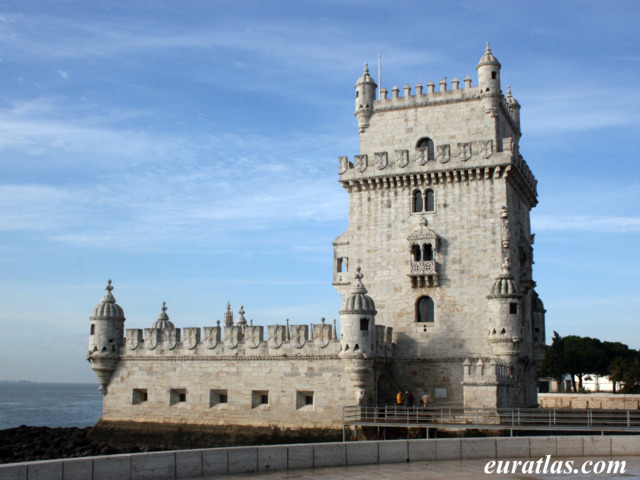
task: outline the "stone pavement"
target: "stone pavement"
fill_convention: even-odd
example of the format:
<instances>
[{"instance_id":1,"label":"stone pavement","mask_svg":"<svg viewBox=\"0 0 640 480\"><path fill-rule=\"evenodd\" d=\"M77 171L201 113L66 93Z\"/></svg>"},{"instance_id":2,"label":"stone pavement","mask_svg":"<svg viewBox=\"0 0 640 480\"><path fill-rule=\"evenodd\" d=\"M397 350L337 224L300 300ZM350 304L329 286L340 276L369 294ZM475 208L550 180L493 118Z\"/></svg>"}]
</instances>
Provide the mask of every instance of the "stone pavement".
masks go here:
<instances>
[{"instance_id":1,"label":"stone pavement","mask_svg":"<svg viewBox=\"0 0 640 480\"><path fill-rule=\"evenodd\" d=\"M625 473L609 474L605 472L600 474L590 473L556 474L524 474L520 472L515 474L484 474L484 468L489 460L471 460L439 461L386 464L296 470L262 473L207 476L202 480L273 480L277 479L306 480L340 480L344 479L355 480L387 480L414 479L445 480L474 480L480 478L498 478L502 480L520 480L525 479L546 480L557 479L570 480L599 478L611 480L627 480L631 478L640 478L640 457L630 456L620 457L553 457L550 462L572 460L574 468L580 469L585 462L590 461L594 463L601 460L605 462L614 461L626 461L626 469ZM519 459L504 459L511 461ZM533 459L520 459L526 461Z\"/></svg>"}]
</instances>

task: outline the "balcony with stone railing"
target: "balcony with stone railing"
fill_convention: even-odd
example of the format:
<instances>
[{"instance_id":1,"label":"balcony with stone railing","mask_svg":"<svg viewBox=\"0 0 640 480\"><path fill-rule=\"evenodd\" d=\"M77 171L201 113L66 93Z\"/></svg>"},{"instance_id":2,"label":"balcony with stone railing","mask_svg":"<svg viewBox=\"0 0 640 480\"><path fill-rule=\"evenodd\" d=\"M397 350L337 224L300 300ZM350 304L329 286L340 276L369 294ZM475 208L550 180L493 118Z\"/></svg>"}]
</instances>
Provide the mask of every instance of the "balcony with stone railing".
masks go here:
<instances>
[{"instance_id":1,"label":"balcony with stone railing","mask_svg":"<svg viewBox=\"0 0 640 480\"><path fill-rule=\"evenodd\" d=\"M437 286L438 282L437 263L433 260L429 260L425 261L410 261L410 271L409 275L412 288L422 287L429 286L427 287Z\"/></svg>"}]
</instances>

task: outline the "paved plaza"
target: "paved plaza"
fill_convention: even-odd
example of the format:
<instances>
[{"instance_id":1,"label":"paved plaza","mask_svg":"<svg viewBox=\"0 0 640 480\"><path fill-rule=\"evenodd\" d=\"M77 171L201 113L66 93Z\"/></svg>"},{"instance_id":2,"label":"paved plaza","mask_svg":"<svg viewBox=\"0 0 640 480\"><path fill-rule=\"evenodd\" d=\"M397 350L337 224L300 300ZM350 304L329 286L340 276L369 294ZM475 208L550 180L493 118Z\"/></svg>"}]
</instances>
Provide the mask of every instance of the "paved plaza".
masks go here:
<instances>
[{"instance_id":1,"label":"paved plaza","mask_svg":"<svg viewBox=\"0 0 640 480\"><path fill-rule=\"evenodd\" d=\"M484 474L484 468L489 460L469 460L441 461L386 464L294 470L276 472L214 476L203 477L203 480L217 480L221 479L238 480L262 480L273 479L312 480L323 479L340 480L344 479L355 480L396 480L403 479L456 480L475 480L479 478L498 478L502 480L528 479L543 480L558 479L569 480L599 478L611 480L640 478L640 457L624 456L626 457L555 457L550 460L573 461L574 468L580 469L585 462L590 461L594 463L601 460L605 462L614 461L626 461L626 469L624 473L611 474L603 473L599 474L591 473L557 474L525 474L521 473L511 474ZM532 459L521 459L521 461L529 461ZM513 461L518 459L505 459Z\"/></svg>"}]
</instances>

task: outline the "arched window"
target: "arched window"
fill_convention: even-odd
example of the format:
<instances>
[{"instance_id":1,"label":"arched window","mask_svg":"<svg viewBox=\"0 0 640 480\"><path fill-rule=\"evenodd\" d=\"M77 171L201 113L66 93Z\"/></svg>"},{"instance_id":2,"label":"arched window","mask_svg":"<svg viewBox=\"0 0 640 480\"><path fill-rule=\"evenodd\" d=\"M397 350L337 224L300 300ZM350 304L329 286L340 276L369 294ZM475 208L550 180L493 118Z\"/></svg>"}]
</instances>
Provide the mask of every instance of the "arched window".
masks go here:
<instances>
[{"instance_id":1,"label":"arched window","mask_svg":"<svg viewBox=\"0 0 640 480\"><path fill-rule=\"evenodd\" d=\"M435 156L434 155L434 145L433 141L429 138L426 137L419 140L416 146L416 149L423 152L426 160L434 160Z\"/></svg>"},{"instance_id":2,"label":"arched window","mask_svg":"<svg viewBox=\"0 0 640 480\"><path fill-rule=\"evenodd\" d=\"M416 322L421 323L434 323L434 304L432 299L428 296L424 296L419 298L416 304Z\"/></svg>"},{"instance_id":3,"label":"arched window","mask_svg":"<svg viewBox=\"0 0 640 480\"><path fill-rule=\"evenodd\" d=\"M413 194L412 203L412 211L415 212L422 212L423 210L423 198L422 193L420 190L416 190Z\"/></svg>"},{"instance_id":4,"label":"arched window","mask_svg":"<svg viewBox=\"0 0 640 480\"><path fill-rule=\"evenodd\" d=\"M433 260L433 249L431 244L428 243L423 245L423 253L422 257L424 261L429 261Z\"/></svg>"},{"instance_id":5,"label":"arched window","mask_svg":"<svg viewBox=\"0 0 640 480\"><path fill-rule=\"evenodd\" d=\"M413 244L411 248L411 257L413 262L417 262L421 261L422 258L420 246Z\"/></svg>"},{"instance_id":6,"label":"arched window","mask_svg":"<svg viewBox=\"0 0 640 480\"><path fill-rule=\"evenodd\" d=\"M424 197L424 206L425 206L424 210L428 212L430 212L434 211L435 207L435 201L434 194L433 190L429 189L428 188L425 192Z\"/></svg>"}]
</instances>

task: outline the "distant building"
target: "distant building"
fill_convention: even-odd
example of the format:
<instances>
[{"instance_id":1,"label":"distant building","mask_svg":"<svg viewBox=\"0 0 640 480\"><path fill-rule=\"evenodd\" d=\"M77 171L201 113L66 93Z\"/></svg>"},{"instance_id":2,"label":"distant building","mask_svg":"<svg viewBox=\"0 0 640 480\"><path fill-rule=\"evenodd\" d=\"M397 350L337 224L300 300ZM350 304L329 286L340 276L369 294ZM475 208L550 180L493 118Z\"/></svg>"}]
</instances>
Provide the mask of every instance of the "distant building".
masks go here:
<instances>
[{"instance_id":1,"label":"distant building","mask_svg":"<svg viewBox=\"0 0 640 480\"><path fill-rule=\"evenodd\" d=\"M472 87L470 78L439 81L439 92L432 82L412 88L382 90L376 100L376 85L367 68L356 84L356 114L360 136L360 152L351 159L339 157L339 181L349 193L349 228L334 241L334 286L342 296L339 337L334 324L256 326L246 322L242 306L236 319L228 304L223 324L203 328L175 328L164 307L157 321L149 328L124 330L125 315L114 299L111 286L92 314L88 359L97 375L104 398L103 420L199 424L275 425L295 427L340 427L343 405L390 403L398 391L411 390L417 398L427 391L436 404L472 407L524 407L537 405L537 376L545 351L545 312L532 280L533 244L529 213L537 203L536 180L519 152L520 106L509 91L501 93L500 64L488 47L477 66L478 86Z\"/></svg>"}]
</instances>

